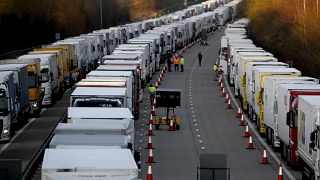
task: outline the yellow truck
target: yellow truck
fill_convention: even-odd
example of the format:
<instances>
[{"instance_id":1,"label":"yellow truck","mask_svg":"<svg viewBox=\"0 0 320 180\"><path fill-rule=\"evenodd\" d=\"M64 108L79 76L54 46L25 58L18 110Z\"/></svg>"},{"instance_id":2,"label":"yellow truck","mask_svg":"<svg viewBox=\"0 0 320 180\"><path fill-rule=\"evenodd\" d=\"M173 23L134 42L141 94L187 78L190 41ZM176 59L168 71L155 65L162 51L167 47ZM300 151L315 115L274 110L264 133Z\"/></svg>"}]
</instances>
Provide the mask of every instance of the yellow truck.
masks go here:
<instances>
[{"instance_id":1,"label":"yellow truck","mask_svg":"<svg viewBox=\"0 0 320 180\"><path fill-rule=\"evenodd\" d=\"M27 64L28 66L28 88L29 100L31 107L30 115L34 116L38 116L40 113L42 108L41 103L43 98L43 94L41 90L40 73L40 58L34 58L27 56L29 55L25 55L23 56L18 57L18 59L10 59L2 60L1 59L0 64Z\"/></svg>"}]
</instances>

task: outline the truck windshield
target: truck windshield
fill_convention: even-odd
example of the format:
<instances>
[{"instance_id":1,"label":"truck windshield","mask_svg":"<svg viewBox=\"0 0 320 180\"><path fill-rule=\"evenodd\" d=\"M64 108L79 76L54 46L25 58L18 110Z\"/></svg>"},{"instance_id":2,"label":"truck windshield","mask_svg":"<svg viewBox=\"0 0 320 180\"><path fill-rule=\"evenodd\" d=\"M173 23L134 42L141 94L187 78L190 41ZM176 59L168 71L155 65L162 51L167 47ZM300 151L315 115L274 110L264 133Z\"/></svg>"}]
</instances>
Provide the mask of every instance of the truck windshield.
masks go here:
<instances>
[{"instance_id":1,"label":"truck windshield","mask_svg":"<svg viewBox=\"0 0 320 180\"><path fill-rule=\"evenodd\" d=\"M33 87L37 87L37 83L38 85L36 74L35 76L34 72L28 72L28 86L29 88Z\"/></svg>"},{"instance_id":2,"label":"truck windshield","mask_svg":"<svg viewBox=\"0 0 320 180\"><path fill-rule=\"evenodd\" d=\"M6 94L4 89L0 89L0 113L2 114L8 111L7 106L8 104Z\"/></svg>"},{"instance_id":3,"label":"truck windshield","mask_svg":"<svg viewBox=\"0 0 320 180\"><path fill-rule=\"evenodd\" d=\"M75 107L122 107L122 104L120 100L97 99L92 100L88 99L77 99L73 105Z\"/></svg>"},{"instance_id":4,"label":"truck windshield","mask_svg":"<svg viewBox=\"0 0 320 180\"><path fill-rule=\"evenodd\" d=\"M44 83L49 81L49 70L46 68L45 68L41 70L41 82Z\"/></svg>"}]
</instances>

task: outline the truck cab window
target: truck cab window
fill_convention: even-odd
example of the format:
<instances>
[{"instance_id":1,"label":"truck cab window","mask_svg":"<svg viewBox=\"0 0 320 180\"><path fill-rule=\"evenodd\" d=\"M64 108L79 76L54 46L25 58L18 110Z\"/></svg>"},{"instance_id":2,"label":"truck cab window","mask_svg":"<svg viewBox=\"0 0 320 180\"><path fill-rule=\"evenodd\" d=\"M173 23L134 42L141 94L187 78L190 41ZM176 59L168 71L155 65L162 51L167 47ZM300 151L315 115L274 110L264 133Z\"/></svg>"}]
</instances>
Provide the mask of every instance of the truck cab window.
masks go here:
<instances>
[{"instance_id":1,"label":"truck cab window","mask_svg":"<svg viewBox=\"0 0 320 180\"><path fill-rule=\"evenodd\" d=\"M32 87L38 87L37 76L33 73L35 72L28 72L28 87L34 88Z\"/></svg>"},{"instance_id":2,"label":"truck cab window","mask_svg":"<svg viewBox=\"0 0 320 180\"><path fill-rule=\"evenodd\" d=\"M6 93L4 89L0 89L0 114L4 115L8 113L8 98L6 97Z\"/></svg>"},{"instance_id":3,"label":"truck cab window","mask_svg":"<svg viewBox=\"0 0 320 180\"><path fill-rule=\"evenodd\" d=\"M49 70L46 68L45 68L41 70L41 82L43 83L48 82L50 78L49 77Z\"/></svg>"}]
</instances>

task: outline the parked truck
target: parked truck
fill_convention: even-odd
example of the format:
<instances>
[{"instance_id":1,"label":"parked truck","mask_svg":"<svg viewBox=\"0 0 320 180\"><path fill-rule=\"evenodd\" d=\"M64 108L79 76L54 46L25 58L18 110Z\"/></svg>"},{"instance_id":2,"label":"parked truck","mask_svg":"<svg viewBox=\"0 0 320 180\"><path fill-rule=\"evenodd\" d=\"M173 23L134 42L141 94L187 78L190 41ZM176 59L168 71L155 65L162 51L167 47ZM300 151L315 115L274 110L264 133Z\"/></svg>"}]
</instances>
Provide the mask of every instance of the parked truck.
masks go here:
<instances>
[{"instance_id":1,"label":"parked truck","mask_svg":"<svg viewBox=\"0 0 320 180\"><path fill-rule=\"evenodd\" d=\"M289 165L294 167L300 165L300 161L298 155L298 147L299 141L298 139L302 132L298 130L300 125L299 120L300 122L299 112L298 108L300 103L299 99L300 95L309 96L313 98L320 95L320 84L279 84L278 99L277 104L277 111L276 109L277 114L278 130L278 134L280 141L280 152L281 156Z\"/></svg>"},{"instance_id":2,"label":"parked truck","mask_svg":"<svg viewBox=\"0 0 320 180\"><path fill-rule=\"evenodd\" d=\"M19 113L16 104L18 103L17 96L18 88L15 84L14 79L14 72L12 71L6 71L4 72L0 72L0 116L1 120L0 121L2 125L1 126L1 137L0 141L10 141L11 138L14 133L15 128L18 123Z\"/></svg>"},{"instance_id":3,"label":"parked truck","mask_svg":"<svg viewBox=\"0 0 320 180\"><path fill-rule=\"evenodd\" d=\"M123 179L138 180L138 168L134 159L129 149L46 149L45 152L41 169L41 180L54 180L69 179L78 180L85 179L90 180L97 179Z\"/></svg>"},{"instance_id":4,"label":"parked truck","mask_svg":"<svg viewBox=\"0 0 320 180\"><path fill-rule=\"evenodd\" d=\"M57 56L56 54L31 54L27 55L24 55L17 58L20 59L31 59L38 58L41 60L40 63L41 86L41 90L43 94L41 105L45 106L49 106L54 102L54 98L59 92L59 71L61 74L61 69L59 70L60 65L59 67L57 64L58 63Z\"/></svg>"},{"instance_id":5,"label":"parked truck","mask_svg":"<svg viewBox=\"0 0 320 180\"><path fill-rule=\"evenodd\" d=\"M41 103L42 105L43 94L41 90L41 85L40 64L40 58L36 58L32 59L10 59L2 60L1 59L0 64L27 64L28 76L27 80L28 86L28 92L30 107L31 105L30 115L34 116L38 116L40 114L42 107Z\"/></svg>"},{"instance_id":6,"label":"parked truck","mask_svg":"<svg viewBox=\"0 0 320 180\"><path fill-rule=\"evenodd\" d=\"M252 101L254 100L252 96L248 96L252 94L247 92L250 91L250 93L253 89L254 68L257 67L261 66L266 67L266 66L277 67L281 67L288 68L289 66L288 64L281 62L249 62L245 64L247 64L246 71L246 95L247 107L245 107L244 105L243 110L248 113L248 115L251 120L252 121L256 123L255 119L253 119L253 107L250 105L254 103Z\"/></svg>"},{"instance_id":7,"label":"parked truck","mask_svg":"<svg viewBox=\"0 0 320 180\"><path fill-rule=\"evenodd\" d=\"M259 66L261 67L256 67L254 68L254 72L253 91L246 91L249 92L251 98L253 98L252 104L248 104L253 107L253 119L256 119L257 125L258 131L259 129L260 134L265 134L264 113L264 105L263 101L264 91L264 78L268 76L300 76L301 72L296 69L292 68L283 68L265 67Z\"/></svg>"},{"instance_id":8,"label":"parked truck","mask_svg":"<svg viewBox=\"0 0 320 180\"><path fill-rule=\"evenodd\" d=\"M16 90L17 90L15 99L14 104L15 108L17 111L17 123L22 126L28 122L28 118L30 115L30 110L31 108L29 100L28 85L28 69L27 64L2 64L4 65L0 65L0 72L12 71L14 74L14 82Z\"/></svg>"},{"instance_id":9,"label":"parked truck","mask_svg":"<svg viewBox=\"0 0 320 180\"><path fill-rule=\"evenodd\" d=\"M298 108L297 124L298 130L298 154L300 158L302 166L302 179L319 179L320 177L319 161L320 157L320 139L319 141L320 133L320 96L305 96L301 95L298 99L299 103Z\"/></svg>"},{"instance_id":10,"label":"parked truck","mask_svg":"<svg viewBox=\"0 0 320 180\"><path fill-rule=\"evenodd\" d=\"M264 84L264 92L263 101L265 110L264 117L264 121L266 129L266 136L267 142L271 144L273 148L279 148L280 146L280 140L278 136L278 126L277 117L278 111L277 113L278 107L277 109L278 103L278 86L281 84L319 84L319 80L314 78L308 77L293 77L271 76L269 77L265 77Z\"/></svg>"}]
</instances>

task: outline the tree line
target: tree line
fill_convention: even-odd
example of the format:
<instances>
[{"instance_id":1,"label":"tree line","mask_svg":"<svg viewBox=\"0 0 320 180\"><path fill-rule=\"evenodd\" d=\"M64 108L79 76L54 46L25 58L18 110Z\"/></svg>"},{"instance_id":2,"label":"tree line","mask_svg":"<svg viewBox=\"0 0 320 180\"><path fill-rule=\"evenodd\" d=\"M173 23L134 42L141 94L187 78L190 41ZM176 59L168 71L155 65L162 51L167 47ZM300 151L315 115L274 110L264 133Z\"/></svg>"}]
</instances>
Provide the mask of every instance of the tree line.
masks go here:
<instances>
[{"instance_id":1,"label":"tree line","mask_svg":"<svg viewBox=\"0 0 320 180\"><path fill-rule=\"evenodd\" d=\"M291 0L287 1L279 0L267 0L269 1L261 0L247 0L246 5L245 16L249 17L252 21L251 28L252 37L256 44L266 49L277 56L282 61L292 61L294 66L300 70L306 75L314 76L319 78L320 60L320 23L319 0Z\"/></svg>"}]
</instances>

